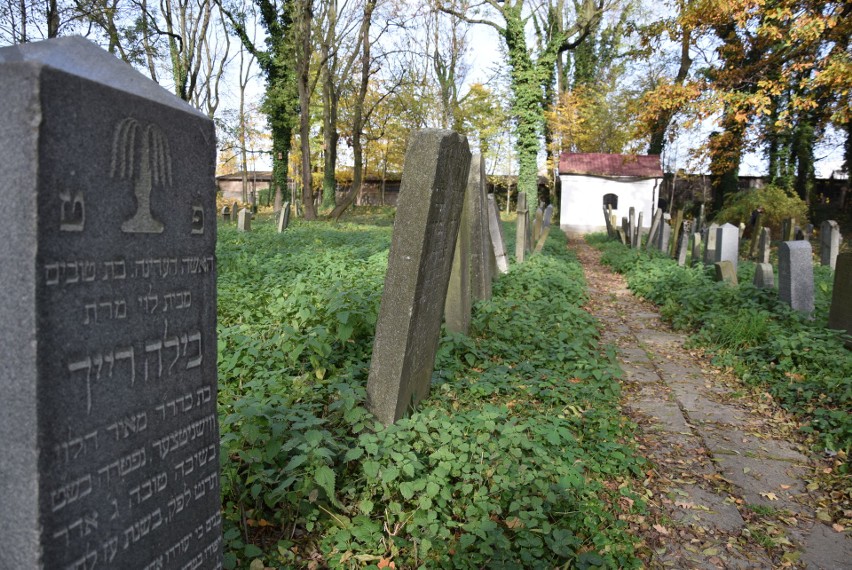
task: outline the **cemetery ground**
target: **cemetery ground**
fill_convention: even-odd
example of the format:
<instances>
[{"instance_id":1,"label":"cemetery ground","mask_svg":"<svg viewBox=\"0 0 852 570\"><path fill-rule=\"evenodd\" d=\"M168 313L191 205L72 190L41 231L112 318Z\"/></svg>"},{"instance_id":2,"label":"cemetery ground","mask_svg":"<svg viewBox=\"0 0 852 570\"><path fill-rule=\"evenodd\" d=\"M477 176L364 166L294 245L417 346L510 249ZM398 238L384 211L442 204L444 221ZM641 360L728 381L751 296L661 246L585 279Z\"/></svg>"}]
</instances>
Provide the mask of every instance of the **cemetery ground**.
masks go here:
<instances>
[{"instance_id":1,"label":"cemetery ground","mask_svg":"<svg viewBox=\"0 0 852 570\"><path fill-rule=\"evenodd\" d=\"M365 384L391 235L392 210L360 208L338 225L292 223L285 233L274 233L274 221L258 219L251 233L238 233L233 225L219 225L219 388L225 564L227 568L304 568L731 567L801 566L842 543L852 515L848 474L850 359L833 333L822 332L759 294L757 303L746 303L740 289L722 288L700 270L680 268L674 262L602 242L603 260L625 274L631 290L661 305L663 318L686 333L697 330L687 352L674 347L650 305L626 292L622 278L601 267L589 246L574 243L569 251L562 232L552 232L543 251L496 280L492 300L475 304L469 336L443 333L431 393L412 416L385 428L364 410ZM703 423L677 399L691 389L714 396L704 409L709 415L730 406L732 415L748 417L741 433L724 428L715 442L700 429L724 424L722 416ZM784 479L767 479L765 488L743 495L736 484L781 459ZM667 358L701 370L694 386L665 384ZM831 282L817 272L817 320L823 319ZM680 414L688 423L667 430L659 425ZM636 378L645 373L657 375L651 383ZM659 407L642 410L642 397Z\"/></svg>"}]
</instances>

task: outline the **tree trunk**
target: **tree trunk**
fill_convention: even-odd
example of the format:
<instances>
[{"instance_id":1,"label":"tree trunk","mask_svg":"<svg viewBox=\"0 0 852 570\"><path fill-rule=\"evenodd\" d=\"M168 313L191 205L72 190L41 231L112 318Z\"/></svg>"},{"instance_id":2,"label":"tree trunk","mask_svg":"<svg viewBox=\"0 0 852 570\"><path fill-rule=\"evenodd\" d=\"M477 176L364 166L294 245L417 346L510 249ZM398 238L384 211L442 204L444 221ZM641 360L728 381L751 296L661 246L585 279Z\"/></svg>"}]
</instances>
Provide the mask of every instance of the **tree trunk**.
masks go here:
<instances>
[{"instance_id":1,"label":"tree trunk","mask_svg":"<svg viewBox=\"0 0 852 570\"><path fill-rule=\"evenodd\" d=\"M46 20L47 18L47 38L57 38L59 34L60 21L57 0L48 0L47 5Z\"/></svg>"},{"instance_id":2,"label":"tree trunk","mask_svg":"<svg viewBox=\"0 0 852 570\"><path fill-rule=\"evenodd\" d=\"M297 59L298 73L297 81L300 111L300 138L301 158L302 200L305 220L316 220L316 211L313 198L310 138L310 97L309 79L311 52L311 25L313 4L312 0L300 0L299 6L300 10L298 32L299 36L299 55Z\"/></svg>"},{"instance_id":3,"label":"tree trunk","mask_svg":"<svg viewBox=\"0 0 852 570\"><path fill-rule=\"evenodd\" d=\"M354 202L361 189L363 173L363 160L362 137L364 105L368 89L371 63L371 42L369 33L372 16L377 0L366 0L364 7L362 23L359 36L362 47L361 73L359 90L354 103L353 110L352 137L353 157L354 161L352 186L344 197L341 203L336 206L330 215L336 222L342 215Z\"/></svg>"},{"instance_id":4,"label":"tree trunk","mask_svg":"<svg viewBox=\"0 0 852 570\"><path fill-rule=\"evenodd\" d=\"M814 158L815 132L810 117L804 115L796 127L794 135L794 150L797 163L797 172L794 187L799 197L809 205L815 177Z\"/></svg>"}]
</instances>

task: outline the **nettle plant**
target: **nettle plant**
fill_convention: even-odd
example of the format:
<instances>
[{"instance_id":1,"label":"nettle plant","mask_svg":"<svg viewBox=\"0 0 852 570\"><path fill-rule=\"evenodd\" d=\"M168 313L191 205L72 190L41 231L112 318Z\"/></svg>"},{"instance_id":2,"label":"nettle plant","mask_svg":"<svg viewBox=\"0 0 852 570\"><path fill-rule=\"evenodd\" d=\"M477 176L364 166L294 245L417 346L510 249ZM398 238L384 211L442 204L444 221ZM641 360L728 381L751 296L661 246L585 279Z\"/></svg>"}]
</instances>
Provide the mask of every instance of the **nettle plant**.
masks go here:
<instances>
[{"instance_id":1,"label":"nettle plant","mask_svg":"<svg viewBox=\"0 0 852 570\"><path fill-rule=\"evenodd\" d=\"M364 409L366 380L391 228L352 224L338 228L295 224L283 237L266 230L240 236L226 228L220 234L219 396L222 440L222 484L227 568L247 567L253 563L276 567L376 568L381 567L503 568L569 566L639 567L629 520L645 507L638 493L644 462L632 448L633 427L619 413L619 372L612 350L600 345L597 322L580 307L586 298L582 269L566 250L564 236L552 234L543 252L499 278L490 301L476 303L469 336L444 333L436 361L432 393L411 416L385 428Z\"/></svg>"}]
</instances>

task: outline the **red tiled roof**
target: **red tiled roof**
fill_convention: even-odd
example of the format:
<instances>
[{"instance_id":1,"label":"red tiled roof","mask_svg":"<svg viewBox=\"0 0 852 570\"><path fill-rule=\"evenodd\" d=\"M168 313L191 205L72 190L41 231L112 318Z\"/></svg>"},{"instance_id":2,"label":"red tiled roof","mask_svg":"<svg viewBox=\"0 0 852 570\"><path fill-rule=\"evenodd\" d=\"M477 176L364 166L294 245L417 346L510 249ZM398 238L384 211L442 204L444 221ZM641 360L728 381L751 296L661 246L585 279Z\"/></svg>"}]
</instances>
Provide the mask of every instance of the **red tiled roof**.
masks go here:
<instances>
[{"instance_id":1,"label":"red tiled roof","mask_svg":"<svg viewBox=\"0 0 852 570\"><path fill-rule=\"evenodd\" d=\"M625 177L661 178L663 177L659 155L629 155L594 153L562 153L559 159L559 174L572 174L602 176Z\"/></svg>"}]
</instances>

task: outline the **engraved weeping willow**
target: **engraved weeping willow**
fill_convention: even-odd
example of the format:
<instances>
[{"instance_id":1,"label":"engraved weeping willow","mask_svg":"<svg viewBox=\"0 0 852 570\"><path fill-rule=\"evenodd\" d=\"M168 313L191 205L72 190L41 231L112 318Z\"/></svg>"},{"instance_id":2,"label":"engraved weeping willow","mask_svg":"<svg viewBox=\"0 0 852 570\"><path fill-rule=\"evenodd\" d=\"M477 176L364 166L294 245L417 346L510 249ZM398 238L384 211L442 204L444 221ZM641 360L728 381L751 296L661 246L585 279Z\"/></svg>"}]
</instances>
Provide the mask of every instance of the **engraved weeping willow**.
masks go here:
<instances>
[{"instance_id":1,"label":"engraved weeping willow","mask_svg":"<svg viewBox=\"0 0 852 570\"><path fill-rule=\"evenodd\" d=\"M133 180L137 207L135 214L121 225L124 233L162 233L164 226L159 220L155 219L151 210L150 197L154 183L163 186L172 184L171 154L168 140L159 128L154 124L143 126L133 118L126 118L117 125L113 136L111 170L111 177L123 180ZM137 142L139 146L137 163Z\"/></svg>"}]
</instances>

